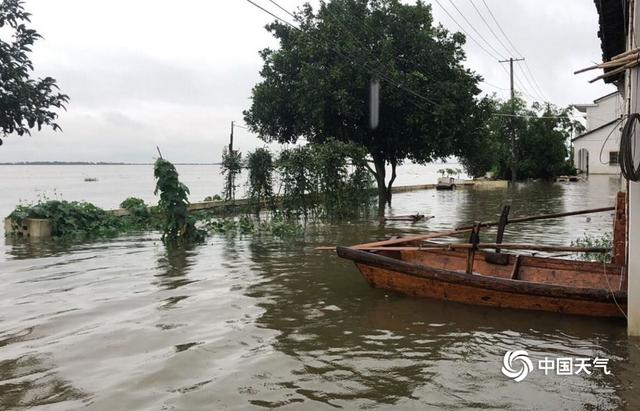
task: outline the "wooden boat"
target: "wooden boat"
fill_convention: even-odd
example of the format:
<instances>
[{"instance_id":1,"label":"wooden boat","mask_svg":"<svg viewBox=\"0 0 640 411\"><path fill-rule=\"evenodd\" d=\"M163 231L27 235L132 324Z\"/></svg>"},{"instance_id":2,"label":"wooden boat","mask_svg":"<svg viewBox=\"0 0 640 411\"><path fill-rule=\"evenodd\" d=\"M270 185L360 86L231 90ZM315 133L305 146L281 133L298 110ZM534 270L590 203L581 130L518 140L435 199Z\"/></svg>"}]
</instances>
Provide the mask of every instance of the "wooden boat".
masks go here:
<instances>
[{"instance_id":1,"label":"wooden boat","mask_svg":"<svg viewBox=\"0 0 640 411\"><path fill-rule=\"evenodd\" d=\"M503 210L503 217L499 223L476 224L473 228L463 227L444 233L393 239L349 247L336 247L337 254L341 257L353 261L371 286L396 291L410 296L434 298L468 304L518 309L547 311L570 314L604 317L622 317L626 311L627 297L627 273L624 266L624 226L624 195L619 195L618 202L619 207L614 207L553 215L558 216L585 214L589 212L616 211L614 226L614 255L612 264L502 253L502 249L528 249L576 251L604 251L596 248L564 247L537 245L502 244L502 234L508 221ZM474 242L450 245L437 244L426 241L462 232L478 233L481 226L498 225L498 242L490 244ZM528 221L542 218L538 216L511 220L511 222ZM495 247L499 253L485 251Z\"/></svg>"}]
</instances>

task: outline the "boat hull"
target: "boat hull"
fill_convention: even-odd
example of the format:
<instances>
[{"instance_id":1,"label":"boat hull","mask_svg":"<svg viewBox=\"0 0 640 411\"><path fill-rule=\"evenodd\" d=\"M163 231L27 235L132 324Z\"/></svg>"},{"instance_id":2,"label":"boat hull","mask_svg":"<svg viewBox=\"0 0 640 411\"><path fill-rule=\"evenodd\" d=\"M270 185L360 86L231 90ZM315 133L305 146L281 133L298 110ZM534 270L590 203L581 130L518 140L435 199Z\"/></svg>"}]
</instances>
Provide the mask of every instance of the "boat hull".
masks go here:
<instances>
[{"instance_id":1,"label":"boat hull","mask_svg":"<svg viewBox=\"0 0 640 411\"><path fill-rule=\"evenodd\" d=\"M568 314L602 317L623 317L622 311L626 311L626 292L613 291L607 289L585 288L537 283L440 269L423 264L412 263L352 248L338 247L338 255L353 261L369 284L374 287L402 293L411 296L438 299L467 304L503 308L544 311Z\"/></svg>"}]
</instances>

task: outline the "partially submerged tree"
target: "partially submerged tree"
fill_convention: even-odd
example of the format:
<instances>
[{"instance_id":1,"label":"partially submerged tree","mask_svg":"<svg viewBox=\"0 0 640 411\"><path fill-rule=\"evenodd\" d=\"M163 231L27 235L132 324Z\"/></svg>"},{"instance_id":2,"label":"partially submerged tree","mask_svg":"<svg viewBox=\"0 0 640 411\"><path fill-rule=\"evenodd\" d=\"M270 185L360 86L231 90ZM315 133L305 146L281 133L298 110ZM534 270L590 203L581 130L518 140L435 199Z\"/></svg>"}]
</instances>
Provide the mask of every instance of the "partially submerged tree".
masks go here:
<instances>
[{"instance_id":1,"label":"partially submerged tree","mask_svg":"<svg viewBox=\"0 0 640 411\"><path fill-rule=\"evenodd\" d=\"M451 34L440 25L434 26L430 5L420 1L413 5L406 5L397 0L334 0L321 3L317 12L307 3L297 15L300 30L276 21L266 27L281 43L278 50L266 49L260 52L265 64L260 73L264 80L253 88L251 108L245 112L245 122L264 140L290 144L303 137L314 144L332 139L359 144L365 147L373 164L369 169L376 179L378 190L379 216L384 214L385 203L391 202L391 190L396 177L396 167L406 160L422 163L458 154L461 140L474 139L477 133L483 133L490 103L477 100L479 77L462 66L464 37L461 33ZM379 122L370 122L370 84L382 83L379 92ZM391 177L387 180L387 166L391 167Z\"/></svg>"},{"instance_id":2,"label":"partially submerged tree","mask_svg":"<svg viewBox=\"0 0 640 411\"><path fill-rule=\"evenodd\" d=\"M224 178L224 184L223 193L225 201L231 201L235 200L235 194L237 186L236 179L240 174L242 170L242 156L240 152L236 150L229 150L226 146L223 150L221 168L221 172Z\"/></svg>"},{"instance_id":3,"label":"partially submerged tree","mask_svg":"<svg viewBox=\"0 0 640 411\"><path fill-rule=\"evenodd\" d=\"M275 168L273 156L269 150L265 148L258 148L251 152L247 156L248 180L248 196L251 206L257 217L263 206L267 205L269 209L274 209L273 176L274 168Z\"/></svg>"},{"instance_id":4,"label":"partially submerged tree","mask_svg":"<svg viewBox=\"0 0 640 411\"><path fill-rule=\"evenodd\" d=\"M492 170L498 178L512 179L514 172L517 179L540 178L548 179L558 175L571 173L573 167L569 159L568 142L573 133L580 133L584 128L582 124L570 117L571 108L559 108L549 104L533 103L529 108L521 98L516 98L503 102L496 102L496 112L487 125L489 132L480 135L479 139L467 141L460 159L469 175L480 176Z\"/></svg>"},{"instance_id":5,"label":"partially submerged tree","mask_svg":"<svg viewBox=\"0 0 640 411\"><path fill-rule=\"evenodd\" d=\"M41 36L34 30L27 27L31 15L24 10L23 2L19 0L3 0L0 4L0 132L3 138L12 132L19 135L30 134L30 130L34 128L41 130L43 126L50 126L55 130L60 130L59 125L55 122L58 116L55 109L65 108L69 96L60 93L56 80L50 77L34 79L30 76L34 68L28 55L32 50L32 46Z\"/></svg>"}]
</instances>

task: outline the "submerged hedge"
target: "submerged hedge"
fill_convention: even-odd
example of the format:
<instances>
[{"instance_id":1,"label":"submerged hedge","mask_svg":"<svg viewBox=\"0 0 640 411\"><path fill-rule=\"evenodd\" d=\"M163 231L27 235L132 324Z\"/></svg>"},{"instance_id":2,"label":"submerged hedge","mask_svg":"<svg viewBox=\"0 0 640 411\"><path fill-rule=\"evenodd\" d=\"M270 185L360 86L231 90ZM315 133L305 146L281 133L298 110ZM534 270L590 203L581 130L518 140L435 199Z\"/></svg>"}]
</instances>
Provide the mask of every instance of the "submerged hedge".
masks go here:
<instances>
[{"instance_id":1,"label":"submerged hedge","mask_svg":"<svg viewBox=\"0 0 640 411\"><path fill-rule=\"evenodd\" d=\"M20 204L9 216L13 226L20 226L25 219L48 219L52 225L52 237L99 236L109 236L129 231L137 231L147 229L153 229L156 224L150 210L141 199L130 198L122 202L121 206L129 210L129 215L120 217L88 202L57 200L45 200L31 204Z\"/></svg>"}]
</instances>

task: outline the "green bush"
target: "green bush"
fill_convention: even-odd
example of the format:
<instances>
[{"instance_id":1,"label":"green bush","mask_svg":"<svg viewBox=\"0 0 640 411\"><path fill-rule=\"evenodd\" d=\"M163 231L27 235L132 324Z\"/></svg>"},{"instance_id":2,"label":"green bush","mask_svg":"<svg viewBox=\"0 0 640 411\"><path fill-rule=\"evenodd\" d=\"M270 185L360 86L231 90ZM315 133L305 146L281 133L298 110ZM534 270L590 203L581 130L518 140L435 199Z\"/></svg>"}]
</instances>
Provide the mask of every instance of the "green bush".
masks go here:
<instances>
[{"instance_id":1,"label":"green bush","mask_svg":"<svg viewBox=\"0 0 640 411\"><path fill-rule=\"evenodd\" d=\"M48 219L52 227L52 237L66 237L83 235L96 236L112 235L127 229L125 222L114 215L92 204L84 202L71 202L60 200L48 200L32 204L19 205L9 216L14 226L19 226L23 220L28 218L39 219Z\"/></svg>"}]
</instances>

